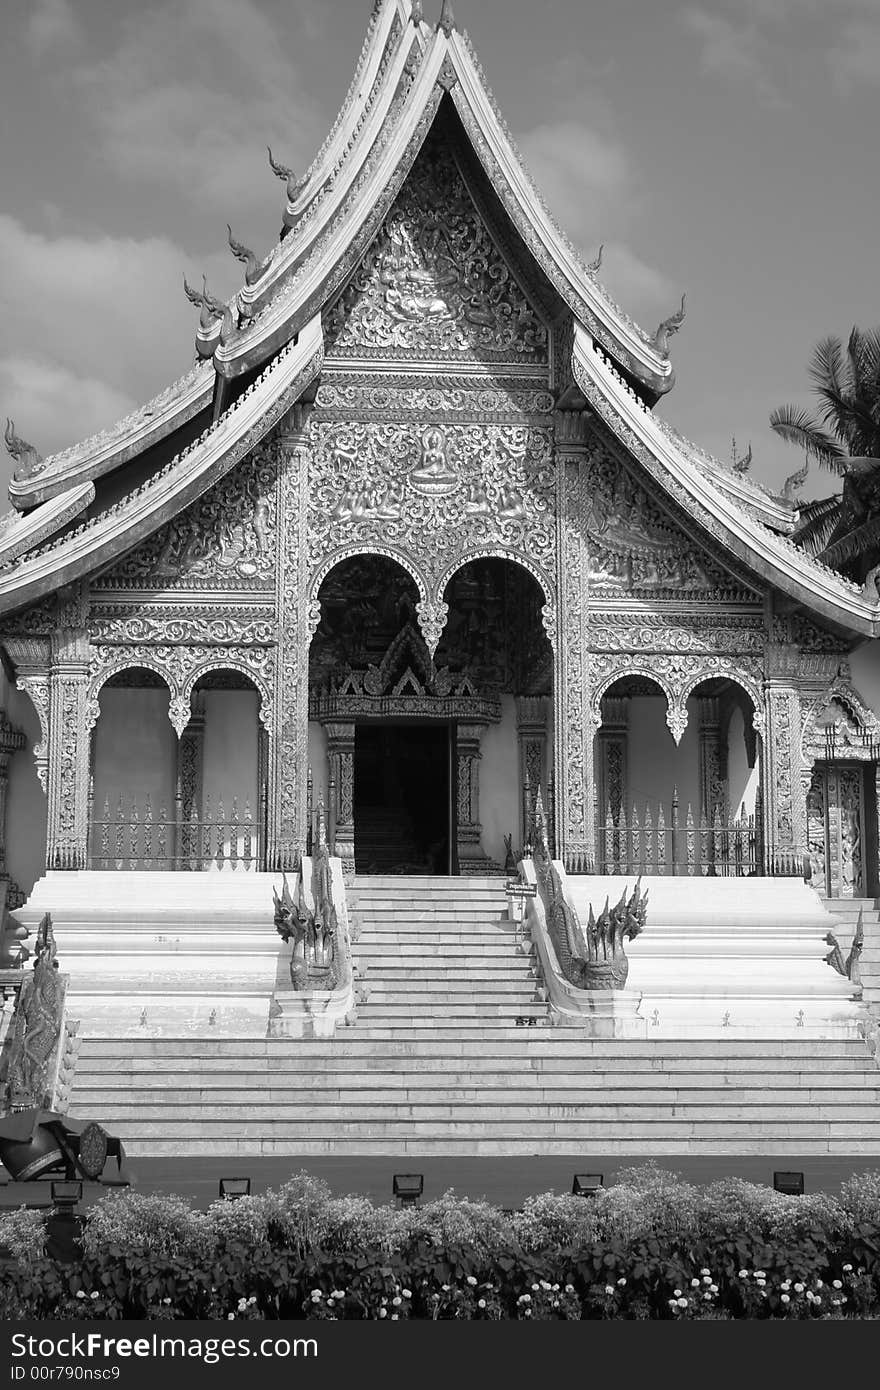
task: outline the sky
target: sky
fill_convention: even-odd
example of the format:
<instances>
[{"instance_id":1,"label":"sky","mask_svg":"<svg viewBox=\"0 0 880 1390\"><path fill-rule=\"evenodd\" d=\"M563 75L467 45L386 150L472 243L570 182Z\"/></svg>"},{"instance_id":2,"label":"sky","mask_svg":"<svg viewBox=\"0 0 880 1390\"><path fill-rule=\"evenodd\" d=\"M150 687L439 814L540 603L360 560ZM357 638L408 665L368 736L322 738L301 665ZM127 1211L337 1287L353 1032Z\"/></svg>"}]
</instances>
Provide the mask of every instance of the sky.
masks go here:
<instances>
[{"instance_id":1,"label":"sky","mask_svg":"<svg viewBox=\"0 0 880 1390\"><path fill-rule=\"evenodd\" d=\"M678 383L659 408L683 433L724 460L753 444L753 476L776 488L802 461L768 429L769 412L783 402L810 405L807 363L819 338L880 325L877 232L880 214L880 0L454 0L457 22L468 31L518 146L557 219L590 260L605 242L602 276L610 292L650 333L687 292L687 321L670 346ZM347 90L369 19L369 0L7 0L0 64L0 410L43 455L81 439L143 403L189 366L198 315L182 294L182 275L225 298L240 286L242 269L226 248L226 226L262 256L277 239L285 191L269 170L265 146L297 170L308 166L333 122ZM830 493L833 479L813 473L806 495ZM3 455L0 467L3 501L12 463ZM425 0L428 20L439 17L440 0Z\"/></svg>"}]
</instances>

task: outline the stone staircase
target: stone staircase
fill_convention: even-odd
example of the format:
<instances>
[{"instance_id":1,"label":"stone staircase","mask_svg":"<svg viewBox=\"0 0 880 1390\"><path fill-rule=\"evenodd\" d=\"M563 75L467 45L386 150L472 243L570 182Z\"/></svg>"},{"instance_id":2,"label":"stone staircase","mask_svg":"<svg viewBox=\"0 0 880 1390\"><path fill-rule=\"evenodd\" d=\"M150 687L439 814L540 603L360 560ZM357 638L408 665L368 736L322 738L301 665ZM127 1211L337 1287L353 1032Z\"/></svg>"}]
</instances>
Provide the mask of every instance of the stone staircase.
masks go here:
<instances>
[{"instance_id":1,"label":"stone staircase","mask_svg":"<svg viewBox=\"0 0 880 1390\"><path fill-rule=\"evenodd\" d=\"M826 898L824 902L826 908L839 921L835 931L845 958L849 951L857 924L860 911L863 915L864 945L860 962L864 1002L871 1006L873 1012L880 1014L880 911L875 898L848 899Z\"/></svg>"},{"instance_id":2,"label":"stone staircase","mask_svg":"<svg viewBox=\"0 0 880 1390\"><path fill-rule=\"evenodd\" d=\"M551 1028L514 930L502 915L506 905L500 880L356 879L348 899L358 935L353 950L366 996L355 1023L328 1040L168 1037L84 1038L71 1111L101 1120L136 1156L394 1156L567 1155L586 1162L593 1156L746 1155L880 1157L880 1072L858 1039L590 1039L575 1029Z\"/></svg>"}]
</instances>

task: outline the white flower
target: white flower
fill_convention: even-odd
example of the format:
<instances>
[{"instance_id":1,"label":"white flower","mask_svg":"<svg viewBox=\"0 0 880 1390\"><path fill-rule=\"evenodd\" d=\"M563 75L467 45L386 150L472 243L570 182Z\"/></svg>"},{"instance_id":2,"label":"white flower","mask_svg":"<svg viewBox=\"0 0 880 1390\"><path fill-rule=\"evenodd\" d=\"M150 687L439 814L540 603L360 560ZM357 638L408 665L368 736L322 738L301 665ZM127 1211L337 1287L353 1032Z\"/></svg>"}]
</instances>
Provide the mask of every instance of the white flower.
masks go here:
<instances>
[{"instance_id":1,"label":"white flower","mask_svg":"<svg viewBox=\"0 0 880 1390\"><path fill-rule=\"evenodd\" d=\"M81 1289L77 1291L75 1296L79 1299L86 1299L86 1294L84 1290Z\"/></svg>"},{"instance_id":2,"label":"white flower","mask_svg":"<svg viewBox=\"0 0 880 1390\"><path fill-rule=\"evenodd\" d=\"M391 1315L391 1320L399 1320L399 1315L395 1313Z\"/></svg>"},{"instance_id":3,"label":"white flower","mask_svg":"<svg viewBox=\"0 0 880 1390\"><path fill-rule=\"evenodd\" d=\"M441 1287L443 1292L449 1292L450 1288L451 1287L447 1284L443 1284Z\"/></svg>"},{"instance_id":4,"label":"white flower","mask_svg":"<svg viewBox=\"0 0 880 1390\"><path fill-rule=\"evenodd\" d=\"M713 1295L718 1293L718 1286L713 1282L710 1286L710 1291Z\"/></svg>"},{"instance_id":5,"label":"white flower","mask_svg":"<svg viewBox=\"0 0 880 1390\"><path fill-rule=\"evenodd\" d=\"M525 1304L531 1304L531 1294L524 1294L519 1301Z\"/></svg>"},{"instance_id":6,"label":"white flower","mask_svg":"<svg viewBox=\"0 0 880 1390\"><path fill-rule=\"evenodd\" d=\"M466 1282L469 1286L474 1287L477 1285L477 1279L472 1275L466 1277Z\"/></svg>"},{"instance_id":7,"label":"white flower","mask_svg":"<svg viewBox=\"0 0 880 1390\"><path fill-rule=\"evenodd\" d=\"M621 1287L625 1286L628 1280L624 1277L620 1277L617 1281L617 1285Z\"/></svg>"},{"instance_id":8,"label":"white flower","mask_svg":"<svg viewBox=\"0 0 880 1390\"><path fill-rule=\"evenodd\" d=\"M706 1273L703 1277L702 1281L704 1285L710 1285L712 1281L711 1280L711 1276Z\"/></svg>"},{"instance_id":9,"label":"white flower","mask_svg":"<svg viewBox=\"0 0 880 1390\"><path fill-rule=\"evenodd\" d=\"M781 1283L780 1288L784 1291L788 1290L791 1286L791 1280L787 1279Z\"/></svg>"},{"instance_id":10,"label":"white flower","mask_svg":"<svg viewBox=\"0 0 880 1390\"><path fill-rule=\"evenodd\" d=\"M712 1297L713 1297L711 1293L707 1291L708 1292L704 1292L703 1297L704 1301L712 1301Z\"/></svg>"},{"instance_id":11,"label":"white flower","mask_svg":"<svg viewBox=\"0 0 880 1390\"><path fill-rule=\"evenodd\" d=\"M524 1311L524 1317L531 1317L532 1313L531 1308L527 1307Z\"/></svg>"},{"instance_id":12,"label":"white flower","mask_svg":"<svg viewBox=\"0 0 880 1390\"><path fill-rule=\"evenodd\" d=\"M401 1306L402 1300L398 1295L392 1299L392 1306L397 1307Z\"/></svg>"},{"instance_id":13,"label":"white flower","mask_svg":"<svg viewBox=\"0 0 880 1390\"><path fill-rule=\"evenodd\" d=\"M381 1319L387 1317L387 1308L380 1308L379 1313L379 1318Z\"/></svg>"},{"instance_id":14,"label":"white flower","mask_svg":"<svg viewBox=\"0 0 880 1390\"><path fill-rule=\"evenodd\" d=\"M765 1272L761 1270L755 1270L755 1277L759 1279L766 1278Z\"/></svg>"},{"instance_id":15,"label":"white flower","mask_svg":"<svg viewBox=\"0 0 880 1390\"><path fill-rule=\"evenodd\" d=\"M401 1290L403 1299L411 1299L412 1295L411 1291L405 1288Z\"/></svg>"},{"instance_id":16,"label":"white flower","mask_svg":"<svg viewBox=\"0 0 880 1390\"><path fill-rule=\"evenodd\" d=\"M848 1273L852 1272L852 1268L853 1268L851 1264L846 1264L842 1267L844 1272Z\"/></svg>"},{"instance_id":17,"label":"white flower","mask_svg":"<svg viewBox=\"0 0 880 1390\"><path fill-rule=\"evenodd\" d=\"M486 1299L480 1299L477 1306L481 1309L486 1309Z\"/></svg>"},{"instance_id":18,"label":"white flower","mask_svg":"<svg viewBox=\"0 0 880 1390\"><path fill-rule=\"evenodd\" d=\"M227 1320L235 1320L235 1314L231 1312L227 1315Z\"/></svg>"},{"instance_id":19,"label":"white flower","mask_svg":"<svg viewBox=\"0 0 880 1390\"><path fill-rule=\"evenodd\" d=\"M538 1283L531 1284L531 1290L536 1293L540 1291L540 1287Z\"/></svg>"},{"instance_id":20,"label":"white flower","mask_svg":"<svg viewBox=\"0 0 880 1390\"><path fill-rule=\"evenodd\" d=\"M832 1284L833 1288L838 1290L842 1288L842 1281L838 1280L834 1280Z\"/></svg>"},{"instance_id":21,"label":"white flower","mask_svg":"<svg viewBox=\"0 0 880 1390\"><path fill-rule=\"evenodd\" d=\"M570 1284L566 1284L565 1289L566 1294L573 1294L575 1291L574 1286Z\"/></svg>"},{"instance_id":22,"label":"white flower","mask_svg":"<svg viewBox=\"0 0 880 1390\"><path fill-rule=\"evenodd\" d=\"M700 1285L700 1280L694 1277L691 1281L691 1287L698 1288Z\"/></svg>"},{"instance_id":23,"label":"white flower","mask_svg":"<svg viewBox=\"0 0 880 1390\"><path fill-rule=\"evenodd\" d=\"M786 1293L783 1293L780 1300L782 1303L787 1304L790 1302L790 1295Z\"/></svg>"},{"instance_id":24,"label":"white flower","mask_svg":"<svg viewBox=\"0 0 880 1390\"><path fill-rule=\"evenodd\" d=\"M682 1296L678 1301L678 1306L682 1308L688 1308L688 1300Z\"/></svg>"},{"instance_id":25,"label":"white flower","mask_svg":"<svg viewBox=\"0 0 880 1390\"><path fill-rule=\"evenodd\" d=\"M703 1268L699 1271L701 1275L706 1276L711 1275L711 1271L707 1268Z\"/></svg>"},{"instance_id":26,"label":"white flower","mask_svg":"<svg viewBox=\"0 0 880 1390\"><path fill-rule=\"evenodd\" d=\"M676 1299L680 1298L682 1295L682 1290L679 1288L673 1290L673 1292Z\"/></svg>"},{"instance_id":27,"label":"white flower","mask_svg":"<svg viewBox=\"0 0 880 1390\"><path fill-rule=\"evenodd\" d=\"M605 1285L605 1291L606 1295L613 1296L615 1292L614 1286L609 1285Z\"/></svg>"},{"instance_id":28,"label":"white flower","mask_svg":"<svg viewBox=\"0 0 880 1390\"><path fill-rule=\"evenodd\" d=\"M749 1277L749 1273L746 1269L741 1269L738 1273L738 1277L742 1279L746 1279Z\"/></svg>"},{"instance_id":29,"label":"white flower","mask_svg":"<svg viewBox=\"0 0 880 1390\"><path fill-rule=\"evenodd\" d=\"M548 1281L541 1280L540 1283L541 1288L545 1291L551 1291L551 1286Z\"/></svg>"},{"instance_id":30,"label":"white flower","mask_svg":"<svg viewBox=\"0 0 880 1390\"><path fill-rule=\"evenodd\" d=\"M800 1282L796 1282L793 1287L796 1293L803 1293L805 1288L804 1284Z\"/></svg>"},{"instance_id":31,"label":"white flower","mask_svg":"<svg viewBox=\"0 0 880 1390\"><path fill-rule=\"evenodd\" d=\"M100 1296L99 1291L96 1290L91 1292L90 1297L91 1300L97 1300ZM171 1301L170 1298L162 1301L167 1304L170 1304Z\"/></svg>"},{"instance_id":32,"label":"white flower","mask_svg":"<svg viewBox=\"0 0 880 1390\"><path fill-rule=\"evenodd\" d=\"M822 1298L816 1295L813 1300L816 1306L821 1305L822 1301Z\"/></svg>"},{"instance_id":33,"label":"white flower","mask_svg":"<svg viewBox=\"0 0 880 1390\"><path fill-rule=\"evenodd\" d=\"M816 1287L821 1288L823 1287L823 1282L820 1278L815 1280Z\"/></svg>"}]
</instances>

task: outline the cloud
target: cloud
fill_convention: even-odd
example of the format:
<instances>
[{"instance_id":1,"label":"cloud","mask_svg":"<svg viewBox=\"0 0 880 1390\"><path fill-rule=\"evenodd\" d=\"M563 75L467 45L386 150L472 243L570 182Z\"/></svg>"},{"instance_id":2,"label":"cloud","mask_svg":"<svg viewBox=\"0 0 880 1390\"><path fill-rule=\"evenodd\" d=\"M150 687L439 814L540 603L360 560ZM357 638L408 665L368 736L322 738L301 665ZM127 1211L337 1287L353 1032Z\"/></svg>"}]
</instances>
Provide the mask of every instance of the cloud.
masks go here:
<instances>
[{"instance_id":1,"label":"cloud","mask_svg":"<svg viewBox=\"0 0 880 1390\"><path fill-rule=\"evenodd\" d=\"M32 0L31 9L25 32L25 40L37 59L52 50L66 50L78 45L82 37L79 24L70 0Z\"/></svg>"},{"instance_id":2,"label":"cloud","mask_svg":"<svg viewBox=\"0 0 880 1390\"><path fill-rule=\"evenodd\" d=\"M676 293L669 279L642 260L626 240L623 232L637 212L641 201L635 169L624 147L615 138L576 118L538 126L516 139L530 172L535 170L535 181L560 227L592 260L601 242L605 244L601 280L630 313L652 312L660 304L671 303Z\"/></svg>"},{"instance_id":3,"label":"cloud","mask_svg":"<svg viewBox=\"0 0 880 1390\"><path fill-rule=\"evenodd\" d=\"M124 21L119 45L108 58L76 67L71 75L95 128L98 152L122 177L172 186L196 200L205 198L231 212L254 197L265 200L268 185L265 145L270 143L278 156L298 169L307 166L323 132L312 102L301 94L292 57L297 23L306 29L315 22L312 5L303 0L285 11L292 19L290 33L283 35L252 0L178 0L174 3L140 9Z\"/></svg>"},{"instance_id":4,"label":"cloud","mask_svg":"<svg viewBox=\"0 0 880 1390\"><path fill-rule=\"evenodd\" d=\"M754 22L739 27L716 13L711 14L701 8L689 7L680 12L680 20L685 29L700 41L700 69L704 75L717 76L734 85L748 86L768 105L784 105L781 94L770 76L766 53L768 43Z\"/></svg>"},{"instance_id":5,"label":"cloud","mask_svg":"<svg viewBox=\"0 0 880 1390\"><path fill-rule=\"evenodd\" d=\"M828 50L827 57L835 82L844 92L848 92L857 82L880 86L880 23L865 21L852 21L843 27L839 41Z\"/></svg>"},{"instance_id":6,"label":"cloud","mask_svg":"<svg viewBox=\"0 0 880 1390\"><path fill-rule=\"evenodd\" d=\"M110 424L138 404L143 403L187 368L193 354L196 315L182 293L181 277L184 270L194 279L198 264L169 239L71 235L47 236L30 231L10 216L0 215L0 317L4 324L6 343L16 343L16 356L3 359L0 369L0 416L13 416L21 434L46 455ZM235 275L224 256L222 263L208 259L204 265L217 292L225 290L220 271Z\"/></svg>"}]
</instances>

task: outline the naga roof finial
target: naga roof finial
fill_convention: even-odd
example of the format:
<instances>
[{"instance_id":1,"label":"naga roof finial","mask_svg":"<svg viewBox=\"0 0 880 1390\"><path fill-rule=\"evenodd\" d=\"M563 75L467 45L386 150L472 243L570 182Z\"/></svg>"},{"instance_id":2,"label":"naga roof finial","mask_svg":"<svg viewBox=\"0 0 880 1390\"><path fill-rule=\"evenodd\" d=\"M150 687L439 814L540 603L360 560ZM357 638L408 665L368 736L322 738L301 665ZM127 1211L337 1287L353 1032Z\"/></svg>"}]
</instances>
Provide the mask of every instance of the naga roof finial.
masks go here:
<instances>
[{"instance_id":1,"label":"naga roof finial","mask_svg":"<svg viewBox=\"0 0 880 1390\"><path fill-rule=\"evenodd\" d=\"M604 248L604 243L601 243L596 258L586 266L588 275L595 276L599 271L602 264Z\"/></svg>"},{"instance_id":2,"label":"naga roof finial","mask_svg":"<svg viewBox=\"0 0 880 1390\"><path fill-rule=\"evenodd\" d=\"M234 257L240 262L246 265L245 278L245 283L249 286L259 279L265 268L265 264L258 261L256 254L243 244L234 238L230 224L227 224L229 246Z\"/></svg>"},{"instance_id":3,"label":"naga roof finial","mask_svg":"<svg viewBox=\"0 0 880 1390\"><path fill-rule=\"evenodd\" d=\"M15 481L19 482L27 480L39 473L43 466L44 460L33 445L17 436L13 420L7 417L4 439L7 452L19 465L13 475Z\"/></svg>"},{"instance_id":4,"label":"naga roof finial","mask_svg":"<svg viewBox=\"0 0 880 1390\"><path fill-rule=\"evenodd\" d=\"M304 185L297 181L295 173L290 167L275 161L272 154L271 147L267 146L270 166L276 177L287 182L287 196L290 201L294 201Z\"/></svg>"},{"instance_id":5,"label":"naga roof finial","mask_svg":"<svg viewBox=\"0 0 880 1390\"><path fill-rule=\"evenodd\" d=\"M443 0L443 4L440 17L437 28L443 31L446 36L450 36L456 27L456 23L452 4L452 0Z\"/></svg>"},{"instance_id":6,"label":"naga roof finial","mask_svg":"<svg viewBox=\"0 0 880 1390\"><path fill-rule=\"evenodd\" d=\"M208 290L206 277L204 274L202 292L194 290L188 283L184 275L184 291L192 304L201 309L200 320L200 327L203 332L208 332L217 319L222 319L221 342L227 341L235 326L232 306L216 299Z\"/></svg>"},{"instance_id":7,"label":"naga roof finial","mask_svg":"<svg viewBox=\"0 0 880 1390\"><path fill-rule=\"evenodd\" d=\"M806 480L810 465L809 456L805 456L804 467L787 477L783 486L782 496L786 501L795 501L799 490Z\"/></svg>"},{"instance_id":8,"label":"naga roof finial","mask_svg":"<svg viewBox=\"0 0 880 1390\"><path fill-rule=\"evenodd\" d=\"M734 472L744 474L748 472L751 466L753 460L752 443L750 442L746 454L739 458L737 456L737 447L735 437L732 441L732 468Z\"/></svg>"},{"instance_id":9,"label":"naga roof finial","mask_svg":"<svg viewBox=\"0 0 880 1390\"><path fill-rule=\"evenodd\" d=\"M683 294L679 310L661 323L654 336L654 346L661 355L668 356L669 346L669 338L678 332L686 316L686 295Z\"/></svg>"}]
</instances>

